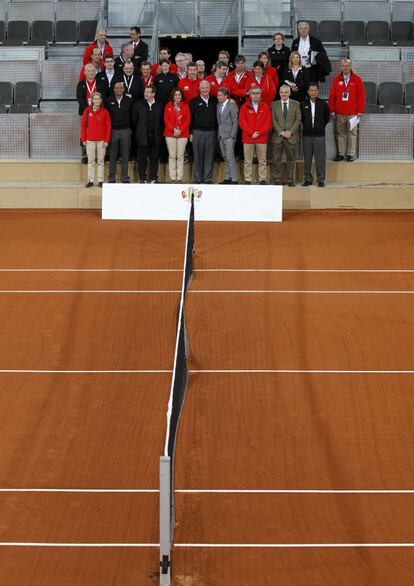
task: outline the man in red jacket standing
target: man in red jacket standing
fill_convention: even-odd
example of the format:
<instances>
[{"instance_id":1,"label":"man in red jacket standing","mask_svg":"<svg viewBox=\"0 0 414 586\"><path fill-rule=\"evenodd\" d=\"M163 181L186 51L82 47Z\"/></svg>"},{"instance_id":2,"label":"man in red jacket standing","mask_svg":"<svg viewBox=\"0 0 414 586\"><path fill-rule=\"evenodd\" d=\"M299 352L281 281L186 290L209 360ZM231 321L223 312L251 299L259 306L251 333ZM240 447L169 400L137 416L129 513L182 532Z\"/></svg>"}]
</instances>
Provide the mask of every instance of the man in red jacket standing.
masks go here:
<instances>
[{"instance_id":1,"label":"man in red jacket standing","mask_svg":"<svg viewBox=\"0 0 414 586\"><path fill-rule=\"evenodd\" d=\"M97 31L96 35L96 39L86 47L84 52L83 59L83 64L86 65L91 61L92 53L95 48L99 49L101 56L101 62L103 66L104 59L108 55L113 55L113 48L107 40L105 30L102 29Z\"/></svg>"},{"instance_id":2,"label":"man in red jacket standing","mask_svg":"<svg viewBox=\"0 0 414 586\"><path fill-rule=\"evenodd\" d=\"M244 174L245 184L251 185L252 181L252 175L253 159L255 151L258 159L258 167L259 181L260 185L267 185L267 148L268 134L272 127L272 120L270 108L261 98L262 90L258 87L250 89L250 100L246 101L241 107L239 115L239 125L242 130L242 139L244 150Z\"/></svg>"},{"instance_id":3,"label":"man in red jacket standing","mask_svg":"<svg viewBox=\"0 0 414 586\"><path fill-rule=\"evenodd\" d=\"M332 116L336 121L336 131L338 147L338 153L334 160L337 161L343 161L345 157L346 147L346 140L348 136L348 142L347 161L351 162L355 160L357 130L359 125L355 125L351 131L350 126L350 120L356 116L360 117L365 112L365 89L361 78L352 71L352 64L350 60L345 58L341 62L341 73L336 76L333 80L328 101L329 108Z\"/></svg>"}]
</instances>

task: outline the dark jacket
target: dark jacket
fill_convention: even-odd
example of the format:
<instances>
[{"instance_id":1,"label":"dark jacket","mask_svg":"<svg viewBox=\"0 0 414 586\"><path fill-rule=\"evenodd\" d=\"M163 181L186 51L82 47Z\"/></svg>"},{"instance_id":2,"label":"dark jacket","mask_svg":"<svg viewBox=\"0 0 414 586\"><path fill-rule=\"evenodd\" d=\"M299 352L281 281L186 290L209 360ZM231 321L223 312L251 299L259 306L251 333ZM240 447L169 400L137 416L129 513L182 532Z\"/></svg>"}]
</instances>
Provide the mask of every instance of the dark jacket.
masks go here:
<instances>
[{"instance_id":1,"label":"dark jacket","mask_svg":"<svg viewBox=\"0 0 414 586\"><path fill-rule=\"evenodd\" d=\"M310 99L308 98L300 104L301 108L303 129L302 127L302 136L310 136L321 137L325 136L325 128L330 120L330 113L328 105L324 100L317 98L315 104L315 113L314 124L312 127L312 117Z\"/></svg>"},{"instance_id":2,"label":"dark jacket","mask_svg":"<svg viewBox=\"0 0 414 586\"><path fill-rule=\"evenodd\" d=\"M132 124L135 134L136 140L136 144L140 146L146 146L148 136L147 117L149 110L149 105L144 98L133 104L131 116ZM164 105L159 101L155 100L153 107L154 111L154 120L155 124L154 137L156 144L160 144L163 137L163 121Z\"/></svg>"},{"instance_id":3,"label":"dark jacket","mask_svg":"<svg viewBox=\"0 0 414 586\"><path fill-rule=\"evenodd\" d=\"M134 48L134 54L132 59L134 63L134 67L136 71L140 71L140 67L142 62L147 60L148 58L148 45L141 39L137 47ZM132 45L132 40L131 43Z\"/></svg>"},{"instance_id":4,"label":"dark jacket","mask_svg":"<svg viewBox=\"0 0 414 586\"><path fill-rule=\"evenodd\" d=\"M208 107L204 101L200 96L193 99L190 103L191 119L190 130L191 134L195 130L208 131L217 130L217 116L216 114L218 101L216 97L210 95L208 101Z\"/></svg>"},{"instance_id":5,"label":"dark jacket","mask_svg":"<svg viewBox=\"0 0 414 586\"><path fill-rule=\"evenodd\" d=\"M109 83L108 79L104 70L97 73L96 78L100 80L99 81L104 91L104 98L109 96L113 91L113 87L116 79L116 71L114 75L113 75L111 83Z\"/></svg>"},{"instance_id":6,"label":"dark jacket","mask_svg":"<svg viewBox=\"0 0 414 586\"><path fill-rule=\"evenodd\" d=\"M320 53L325 55L322 59L324 65L322 68L320 64L322 58L318 56L316 59L317 64L310 67L310 81L319 81L324 82L326 75L330 72L330 62L325 49L321 41L315 37L309 35L310 46L309 53L309 60L311 57L311 52L315 52ZM300 39L299 37L292 42L291 51L298 51ZM326 72L329 67L328 73Z\"/></svg>"},{"instance_id":7,"label":"dark jacket","mask_svg":"<svg viewBox=\"0 0 414 586\"><path fill-rule=\"evenodd\" d=\"M113 80L113 85L116 83L123 83L125 88L125 94L131 98L133 102L135 102L143 98L144 94L144 87L142 82L141 77L134 73L132 80L132 84L130 78L125 77L123 72L117 72Z\"/></svg>"},{"instance_id":8,"label":"dark jacket","mask_svg":"<svg viewBox=\"0 0 414 586\"><path fill-rule=\"evenodd\" d=\"M78 82L76 92L76 97L79 105L79 109L78 111L79 115L82 115L84 111L89 105L87 98L87 92L88 92L87 88L86 79L85 79ZM99 79L95 78L96 83L96 87L95 91L101 93L104 98L106 94L105 87Z\"/></svg>"},{"instance_id":9,"label":"dark jacket","mask_svg":"<svg viewBox=\"0 0 414 586\"><path fill-rule=\"evenodd\" d=\"M267 49L270 59L272 67L276 68L277 70L280 82L282 83L283 76L288 67L289 58L291 50L283 44L282 49L276 49L275 45L273 45Z\"/></svg>"},{"instance_id":10,"label":"dark jacket","mask_svg":"<svg viewBox=\"0 0 414 586\"><path fill-rule=\"evenodd\" d=\"M287 69L281 83L285 83L286 80L296 84L299 90L295 91L291 91L290 98L296 101L301 102L307 98L307 87L310 81L310 77L308 69L302 67L298 72L295 81L293 73L291 69Z\"/></svg>"},{"instance_id":11,"label":"dark jacket","mask_svg":"<svg viewBox=\"0 0 414 586\"><path fill-rule=\"evenodd\" d=\"M109 112L111 117L112 126L112 130L115 130L131 128L131 114L132 100L128 97L124 95L121 101L119 106L116 98L114 94L111 94L104 103Z\"/></svg>"},{"instance_id":12,"label":"dark jacket","mask_svg":"<svg viewBox=\"0 0 414 586\"><path fill-rule=\"evenodd\" d=\"M157 99L165 105L171 98L171 93L172 89L178 86L179 78L176 74L170 72L166 74L161 73L155 76L154 84L157 90Z\"/></svg>"}]
</instances>

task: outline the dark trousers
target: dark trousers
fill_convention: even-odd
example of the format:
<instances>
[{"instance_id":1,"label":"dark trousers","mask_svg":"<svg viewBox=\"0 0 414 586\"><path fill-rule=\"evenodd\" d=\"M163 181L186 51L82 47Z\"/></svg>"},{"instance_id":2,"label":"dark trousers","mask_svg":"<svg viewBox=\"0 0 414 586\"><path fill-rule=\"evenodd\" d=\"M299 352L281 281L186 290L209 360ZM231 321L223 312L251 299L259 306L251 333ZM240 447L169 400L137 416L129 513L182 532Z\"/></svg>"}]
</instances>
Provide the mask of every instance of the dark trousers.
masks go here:
<instances>
[{"instance_id":1,"label":"dark trousers","mask_svg":"<svg viewBox=\"0 0 414 586\"><path fill-rule=\"evenodd\" d=\"M137 148L138 172L140 181L147 181L146 171L148 157L150 161L150 174L149 181L156 181L158 178L158 172L160 152L160 143L155 141L155 135L147 135L147 145L138 145Z\"/></svg>"},{"instance_id":2,"label":"dark trousers","mask_svg":"<svg viewBox=\"0 0 414 586\"><path fill-rule=\"evenodd\" d=\"M199 131L201 130L193 130L193 151L194 161L193 165L194 171L194 181L204 183L212 182L213 178L214 165L217 139L215 130Z\"/></svg>"},{"instance_id":3,"label":"dark trousers","mask_svg":"<svg viewBox=\"0 0 414 586\"><path fill-rule=\"evenodd\" d=\"M314 158L317 177L317 182L324 182L326 174L326 146L325 137L302 136L303 145L304 167L304 180L311 182L313 181L311 170L312 162L312 158Z\"/></svg>"},{"instance_id":4,"label":"dark trousers","mask_svg":"<svg viewBox=\"0 0 414 586\"><path fill-rule=\"evenodd\" d=\"M128 167L131 139L131 128L125 129L113 129L111 135L109 162L109 181L112 182L116 180L116 166L119 154L121 161L121 173L122 181L129 181L128 171Z\"/></svg>"}]
</instances>

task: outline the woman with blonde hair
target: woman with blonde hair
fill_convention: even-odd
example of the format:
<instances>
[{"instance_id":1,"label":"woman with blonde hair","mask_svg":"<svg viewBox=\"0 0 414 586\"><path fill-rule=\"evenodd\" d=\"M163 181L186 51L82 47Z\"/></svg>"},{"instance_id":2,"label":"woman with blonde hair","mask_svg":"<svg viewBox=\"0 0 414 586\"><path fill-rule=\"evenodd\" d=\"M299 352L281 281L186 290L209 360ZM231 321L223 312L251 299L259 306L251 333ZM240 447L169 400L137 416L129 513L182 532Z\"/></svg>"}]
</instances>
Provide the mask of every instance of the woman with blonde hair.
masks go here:
<instances>
[{"instance_id":1,"label":"woman with blonde hair","mask_svg":"<svg viewBox=\"0 0 414 586\"><path fill-rule=\"evenodd\" d=\"M88 159L88 180L85 187L89 188L94 185L95 175L95 168L97 168L98 186L102 187L104 179L104 162L106 150L110 140L111 132L111 120L108 111L104 108L102 96L98 91L91 95L91 105L87 107L83 113L81 120L81 143L86 146L86 151Z\"/></svg>"},{"instance_id":2,"label":"woman with blonde hair","mask_svg":"<svg viewBox=\"0 0 414 586\"><path fill-rule=\"evenodd\" d=\"M290 54L288 67L285 73L285 78L284 83L290 87L291 91L291 98L299 102L301 102L307 98L307 88L310 81L309 72L306 68L303 68L299 52L294 51Z\"/></svg>"}]
</instances>

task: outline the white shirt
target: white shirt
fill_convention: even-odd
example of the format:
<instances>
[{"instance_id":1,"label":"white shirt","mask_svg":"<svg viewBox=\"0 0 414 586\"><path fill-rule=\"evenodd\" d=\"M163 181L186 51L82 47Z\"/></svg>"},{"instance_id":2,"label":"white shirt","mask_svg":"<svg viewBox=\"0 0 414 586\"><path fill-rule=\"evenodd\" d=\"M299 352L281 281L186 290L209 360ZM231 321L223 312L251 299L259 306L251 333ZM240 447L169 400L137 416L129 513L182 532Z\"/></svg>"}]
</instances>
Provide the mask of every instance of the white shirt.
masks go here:
<instances>
[{"instance_id":1,"label":"white shirt","mask_svg":"<svg viewBox=\"0 0 414 586\"><path fill-rule=\"evenodd\" d=\"M316 105L316 101L310 100L311 110L312 123L312 127L314 127L315 113Z\"/></svg>"},{"instance_id":2,"label":"white shirt","mask_svg":"<svg viewBox=\"0 0 414 586\"><path fill-rule=\"evenodd\" d=\"M256 102L252 102L253 109L254 109L257 114L259 106L259 105L258 101L256 104Z\"/></svg>"},{"instance_id":3,"label":"white shirt","mask_svg":"<svg viewBox=\"0 0 414 586\"><path fill-rule=\"evenodd\" d=\"M109 82L110 84L115 73L115 71L113 70L111 71L105 70L105 73L107 78Z\"/></svg>"},{"instance_id":4,"label":"white shirt","mask_svg":"<svg viewBox=\"0 0 414 586\"><path fill-rule=\"evenodd\" d=\"M285 101L281 100L282 110L282 114L283 112L284 105L285 103L287 107L287 111L289 111L289 99Z\"/></svg>"},{"instance_id":5,"label":"white shirt","mask_svg":"<svg viewBox=\"0 0 414 586\"><path fill-rule=\"evenodd\" d=\"M311 65L308 53L309 53L310 47L310 40L308 35L305 40L301 37L300 36L298 51L301 57L302 65L304 67L309 68Z\"/></svg>"},{"instance_id":6,"label":"white shirt","mask_svg":"<svg viewBox=\"0 0 414 586\"><path fill-rule=\"evenodd\" d=\"M229 100L227 98L225 101L221 103L221 108L220 113L224 113L223 112Z\"/></svg>"},{"instance_id":7,"label":"white shirt","mask_svg":"<svg viewBox=\"0 0 414 586\"><path fill-rule=\"evenodd\" d=\"M201 98L206 104L208 107L208 97L207 99L203 97L200 95Z\"/></svg>"}]
</instances>

